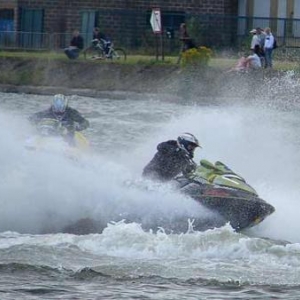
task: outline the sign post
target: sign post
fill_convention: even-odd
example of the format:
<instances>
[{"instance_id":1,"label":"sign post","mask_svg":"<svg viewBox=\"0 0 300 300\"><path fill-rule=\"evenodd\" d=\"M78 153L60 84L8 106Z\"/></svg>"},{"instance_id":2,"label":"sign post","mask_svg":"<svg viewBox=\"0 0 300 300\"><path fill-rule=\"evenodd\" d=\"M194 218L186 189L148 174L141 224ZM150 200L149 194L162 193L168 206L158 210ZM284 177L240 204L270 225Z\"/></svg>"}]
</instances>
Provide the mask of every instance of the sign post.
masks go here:
<instances>
[{"instance_id":1,"label":"sign post","mask_svg":"<svg viewBox=\"0 0 300 300\"><path fill-rule=\"evenodd\" d=\"M161 37L160 41L161 43L161 50L162 60L164 60L163 49L163 42L162 37L163 37L162 33L161 14L160 8L153 8L152 11L150 21L151 26L153 31L156 36L156 60L158 60L158 41L157 36L160 35Z\"/></svg>"}]
</instances>

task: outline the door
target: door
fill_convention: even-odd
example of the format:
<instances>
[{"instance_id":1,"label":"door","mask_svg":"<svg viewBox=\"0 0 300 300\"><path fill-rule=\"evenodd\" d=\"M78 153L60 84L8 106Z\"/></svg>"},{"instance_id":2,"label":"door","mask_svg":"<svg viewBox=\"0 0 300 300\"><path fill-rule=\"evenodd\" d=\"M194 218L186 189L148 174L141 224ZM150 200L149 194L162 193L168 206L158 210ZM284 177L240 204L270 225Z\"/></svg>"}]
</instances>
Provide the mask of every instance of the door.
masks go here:
<instances>
[{"instance_id":1,"label":"door","mask_svg":"<svg viewBox=\"0 0 300 300\"><path fill-rule=\"evenodd\" d=\"M81 33L84 39L84 42L85 46L89 45L91 42L93 34L93 29L96 25L97 27L98 16L98 12L96 11L86 11L82 12L82 20Z\"/></svg>"},{"instance_id":2,"label":"door","mask_svg":"<svg viewBox=\"0 0 300 300\"><path fill-rule=\"evenodd\" d=\"M23 8L21 11L21 35L20 39L22 47L28 48L37 49L43 48L43 35L44 9L29 9Z\"/></svg>"}]
</instances>

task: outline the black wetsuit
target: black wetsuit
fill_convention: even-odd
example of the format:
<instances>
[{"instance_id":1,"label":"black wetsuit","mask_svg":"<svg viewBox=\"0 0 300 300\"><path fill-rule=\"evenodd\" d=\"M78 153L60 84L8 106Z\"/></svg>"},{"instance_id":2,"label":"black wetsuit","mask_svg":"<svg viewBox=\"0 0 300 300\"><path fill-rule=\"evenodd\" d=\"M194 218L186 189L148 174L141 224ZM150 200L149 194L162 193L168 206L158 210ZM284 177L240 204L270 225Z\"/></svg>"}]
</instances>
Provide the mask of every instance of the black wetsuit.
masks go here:
<instances>
[{"instance_id":1,"label":"black wetsuit","mask_svg":"<svg viewBox=\"0 0 300 300\"><path fill-rule=\"evenodd\" d=\"M57 115L53 113L52 108L39 112L36 113L30 116L29 119L31 123L37 124L42 120L47 118L52 119L54 119L60 121L63 126L70 130L72 129L75 130L75 125L77 122L76 131L81 131L89 127L89 121L82 117L80 113L76 110L72 108L68 107L67 108L64 114L60 117Z\"/></svg>"},{"instance_id":2,"label":"black wetsuit","mask_svg":"<svg viewBox=\"0 0 300 300\"><path fill-rule=\"evenodd\" d=\"M185 175L195 170L197 164L192 160L193 156L192 152L189 154L185 151L179 147L176 140L170 140L165 142L160 143L157 147L157 152L153 158L146 166L143 171L143 176L153 179L163 181L167 181L172 179L181 173Z\"/></svg>"}]
</instances>

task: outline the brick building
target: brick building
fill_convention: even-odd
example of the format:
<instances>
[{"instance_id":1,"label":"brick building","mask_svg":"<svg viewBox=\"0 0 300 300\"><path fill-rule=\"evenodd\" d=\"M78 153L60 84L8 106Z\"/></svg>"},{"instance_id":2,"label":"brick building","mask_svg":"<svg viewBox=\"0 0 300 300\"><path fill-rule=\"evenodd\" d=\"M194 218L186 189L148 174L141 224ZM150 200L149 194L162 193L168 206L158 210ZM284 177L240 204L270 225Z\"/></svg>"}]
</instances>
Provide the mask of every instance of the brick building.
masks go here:
<instances>
[{"instance_id":1,"label":"brick building","mask_svg":"<svg viewBox=\"0 0 300 300\"><path fill-rule=\"evenodd\" d=\"M246 38L252 28L259 26L263 27L270 26L274 34L280 38L282 43L300 47L300 0L155 0L27 0L0 0L0 46L11 46L33 48L61 48L68 44L73 29L79 29L84 36L86 43L91 39L92 28L97 25L118 44L133 49L153 47L155 40L149 21L152 8L159 7L161 11L163 30L166 45L175 50L178 46L178 30L180 22L186 22L190 26L189 31L199 44L216 47L224 47L237 45ZM169 40L165 37L175 37Z\"/></svg>"},{"instance_id":2,"label":"brick building","mask_svg":"<svg viewBox=\"0 0 300 300\"><path fill-rule=\"evenodd\" d=\"M90 37L93 26L99 26L107 35L111 35L116 40L127 46L139 47L146 43L149 36L152 32L149 21L152 8L158 6L161 10L163 30L169 30L176 35L180 23L185 21L193 15L202 16L204 20L209 16L237 16L238 12L238 0L137 0L0 0L0 31L32 32L44 34L52 34L71 33L75 28L80 30L87 41ZM215 26L223 27L222 23L216 21ZM236 26L236 24L231 24L228 32L232 31L231 26ZM65 43L60 41L60 44Z\"/></svg>"}]
</instances>

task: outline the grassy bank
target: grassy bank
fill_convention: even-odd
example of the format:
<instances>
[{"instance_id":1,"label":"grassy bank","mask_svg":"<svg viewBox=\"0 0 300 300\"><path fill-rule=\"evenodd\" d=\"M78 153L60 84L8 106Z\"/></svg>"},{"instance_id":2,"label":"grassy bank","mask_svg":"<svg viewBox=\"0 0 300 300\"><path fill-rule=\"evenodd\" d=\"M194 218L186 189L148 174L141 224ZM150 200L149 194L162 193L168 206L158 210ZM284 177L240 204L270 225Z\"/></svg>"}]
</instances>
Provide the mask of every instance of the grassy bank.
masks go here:
<instances>
[{"instance_id":1,"label":"grassy bank","mask_svg":"<svg viewBox=\"0 0 300 300\"><path fill-rule=\"evenodd\" d=\"M0 51L0 58L13 58L36 59L45 59L51 61L68 61L68 59L63 52L48 52L16 51ZM160 56L157 61L155 56L145 55L127 55L127 61L119 61L116 63L131 65L138 64L151 65L155 64L166 65L171 65L178 66L177 62L178 58L177 56L165 56L163 62ZM235 65L238 58L239 57L231 58L219 56L214 56L210 61L209 66L216 68L219 68L223 70L228 69ZM288 60L283 57L278 56L277 58L275 54L274 63L274 70L298 70L300 66L298 60L294 61ZM105 64L112 62L108 60L103 61L97 60L92 63L99 64ZM77 61L86 61L82 54Z\"/></svg>"},{"instance_id":2,"label":"grassy bank","mask_svg":"<svg viewBox=\"0 0 300 300\"><path fill-rule=\"evenodd\" d=\"M244 91L243 97L248 98L250 90L257 86L257 80L275 77L284 76L286 70L299 70L298 63L290 61L274 60L274 70L264 69L253 74L226 73L236 63L237 58L212 57L208 68L200 69L186 69L177 63L177 57L165 57L165 61L157 61L153 56L129 55L127 61L120 63L107 60L85 60L83 56L76 60L69 60L63 53L49 52L1 52L0 54L0 78L0 90L7 92L36 93L50 94L59 92L78 95L93 96L117 94L118 92L129 93L157 94L171 96L171 99L182 98L186 101L192 101L196 98L234 97Z\"/></svg>"}]
</instances>

